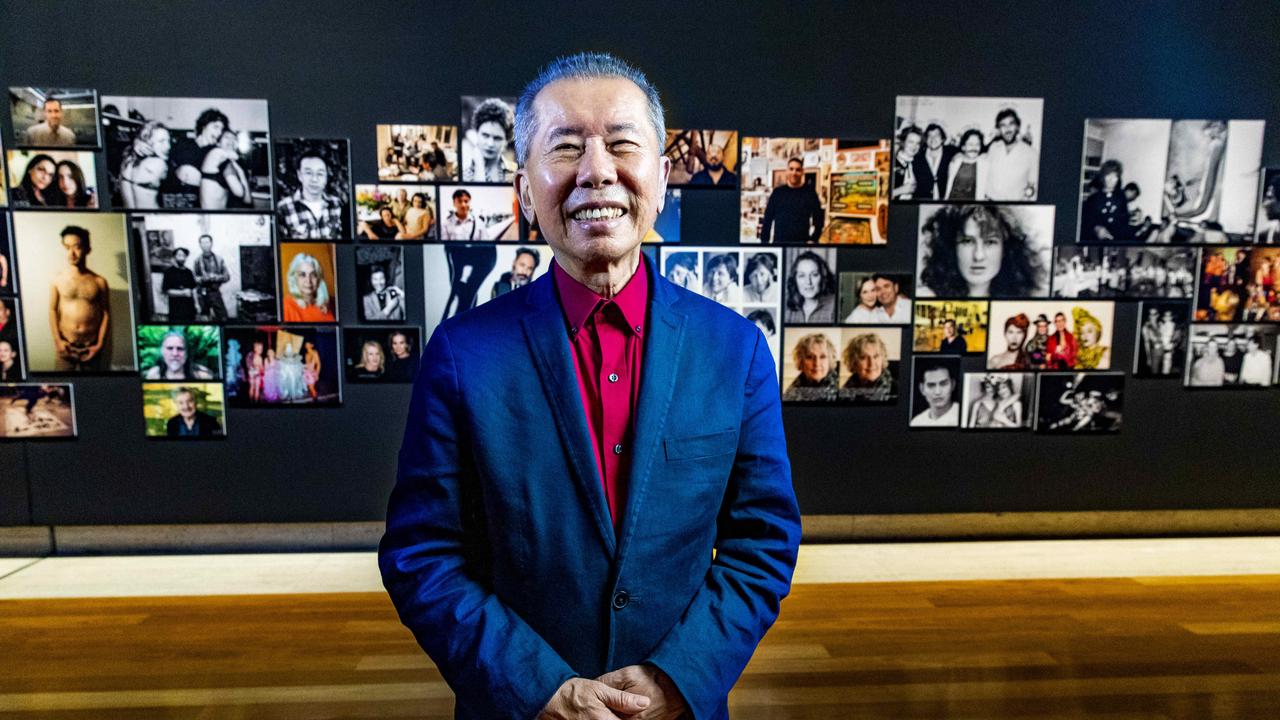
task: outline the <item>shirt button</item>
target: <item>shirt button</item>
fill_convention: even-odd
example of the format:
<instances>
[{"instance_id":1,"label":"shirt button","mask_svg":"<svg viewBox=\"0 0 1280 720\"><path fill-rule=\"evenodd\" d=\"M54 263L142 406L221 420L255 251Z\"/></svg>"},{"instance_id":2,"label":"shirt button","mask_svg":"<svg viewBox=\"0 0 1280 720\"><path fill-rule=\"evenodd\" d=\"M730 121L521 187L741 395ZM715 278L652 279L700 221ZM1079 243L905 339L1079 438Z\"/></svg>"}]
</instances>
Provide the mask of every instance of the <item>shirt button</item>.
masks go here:
<instances>
[{"instance_id":1,"label":"shirt button","mask_svg":"<svg viewBox=\"0 0 1280 720\"><path fill-rule=\"evenodd\" d=\"M620 610L626 607L630 601L629 594L625 591L619 591L612 597L612 605L615 610Z\"/></svg>"},{"instance_id":2,"label":"shirt button","mask_svg":"<svg viewBox=\"0 0 1280 720\"><path fill-rule=\"evenodd\" d=\"M609 382L616 382L620 379L617 373L611 373L608 377Z\"/></svg>"},{"instance_id":3,"label":"shirt button","mask_svg":"<svg viewBox=\"0 0 1280 720\"><path fill-rule=\"evenodd\" d=\"M620 444L615 444L613 450L615 454L620 455L623 451L623 446Z\"/></svg>"},{"instance_id":4,"label":"shirt button","mask_svg":"<svg viewBox=\"0 0 1280 720\"><path fill-rule=\"evenodd\" d=\"M642 327L638 325L634 327L635 332L638 334L642 332Z\"/></svg>"}]
</instances>

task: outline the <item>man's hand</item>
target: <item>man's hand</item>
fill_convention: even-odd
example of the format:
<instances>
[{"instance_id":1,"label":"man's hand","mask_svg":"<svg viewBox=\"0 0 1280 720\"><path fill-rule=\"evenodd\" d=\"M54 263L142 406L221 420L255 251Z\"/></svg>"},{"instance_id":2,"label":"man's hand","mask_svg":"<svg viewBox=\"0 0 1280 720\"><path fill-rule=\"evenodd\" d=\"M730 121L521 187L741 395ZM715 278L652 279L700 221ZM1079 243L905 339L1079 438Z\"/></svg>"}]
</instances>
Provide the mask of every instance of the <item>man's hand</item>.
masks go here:
<instances>
[{"instance_id":1,"label":"man's hand","mask_svg":"<svg viewBox=\"0 0 1280 720\"><path fill-rule=\"evenodd\" d=\"M538 716L537 720L615 720L620 717L630 717L651 705L649 698L616 688L602 682L581 678L571 678L561 685Z\"/></svg>"},{"instance_id":2,"label":"man's hand","mask_svg":"<svg viewBox=\"0 0 1280 720\"><path fill-rule=\"evenodd\" d=\"M630 665L598 677L599 681L619 690L635 693L648 697L651 701L648 707L641 712L630 717L629 720L674 720L683 716L688 709L681 693L668 676L656 667L649 665Z\"/></svg>"}]
</instances>

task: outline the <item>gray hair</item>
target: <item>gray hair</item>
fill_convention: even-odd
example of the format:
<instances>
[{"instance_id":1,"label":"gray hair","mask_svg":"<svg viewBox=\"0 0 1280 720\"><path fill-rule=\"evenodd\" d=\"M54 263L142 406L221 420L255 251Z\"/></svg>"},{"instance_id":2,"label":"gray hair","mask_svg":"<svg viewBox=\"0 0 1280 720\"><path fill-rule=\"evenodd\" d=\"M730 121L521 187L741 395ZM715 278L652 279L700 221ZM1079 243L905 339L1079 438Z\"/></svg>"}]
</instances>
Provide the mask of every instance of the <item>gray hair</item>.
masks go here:
<instances>
[{"instance_id":1,"label":"gray hair","mask_svg":"<svg viewBox=\"0 0 1280 720\"><path fill-rule=\"evenodd\" d=\"M649 119L655 131L659 149L665 145L666 133L663 108L657 90L640 70L611 54L594 52L584 52L569 56L557 58L544 67L535 78L527 85L519 98L516 109L515 128L516 157L520 166L524 166L528 157L531 139L537 129L532 106L537 95L549 84L564 79L621 78L632 81L645 94L648 102Z\"/></svg>"}]
</instances>

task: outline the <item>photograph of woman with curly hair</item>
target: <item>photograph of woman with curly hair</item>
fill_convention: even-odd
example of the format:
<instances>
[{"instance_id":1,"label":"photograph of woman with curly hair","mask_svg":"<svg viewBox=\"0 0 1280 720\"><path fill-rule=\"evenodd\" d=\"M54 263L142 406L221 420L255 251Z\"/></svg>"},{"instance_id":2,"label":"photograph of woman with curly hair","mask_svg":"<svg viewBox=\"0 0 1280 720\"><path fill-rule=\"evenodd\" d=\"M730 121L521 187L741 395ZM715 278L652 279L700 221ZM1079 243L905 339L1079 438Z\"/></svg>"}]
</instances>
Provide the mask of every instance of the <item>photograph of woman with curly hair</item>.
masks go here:
<instances>
[{"instance_id":1,"label":"photograph of woman with curly hair","mask_svg":"<svg viewBox=\"0 0 1280 720\"><path fill-rule=\"evenodd\" d=\"M839 394L840 400L858 403L893 403L898 399L898 384L896 379L901 353L901 328L860 328L846 330L844 334L847 340L841 355L842 365L842 376L847 373L847 377L841 384Z\"/></svg>"},{"instance_id":2,"label":"photograph of woman with curly hair","mask_svg":"<svg viewBox=\"0 0 1280 720\"><path fill-rule=\"evenodd\" d=\"M462 180L469 182L510 182L516 170L514 147L514 127L516 98L510 97L463 96L462 101Z\"/></svg>"},{"instance_id":3,"label":"photograph of woman with curly hair","mask_svg":"<svg viewBox=\"0 0 1280 720\"><path fill-rule=\"evenodd\" d=\"M835 345L840 340L841 328L806 328L787 331L788 348L786 353L792 361L792 366L783 371L783 402L834 402L840 398L839 375L840 371Z\"/></svg>"},{"instance_id":4,"label":"photograph of woman with curly hair","mask_svg":"<svg viewBox=\"0 0 1280 720\"><path fill-rule=\"evenodd\" d=\"M838 288L838 281L833 269L836 260L834 248L812 249L788 248L787 253L787 264L788 270L786 283L784 323L789 324L831 324L835 323L836 300Z\"/></svg>"},{"instance_id":5,"label":"photograph of woman with curly hair","mask_svg":"<svg viewBox=\"0 0 1280 720\"><path fill-rule=\"evenodd\" d=\"M1048 295L1050 255L1053 241L1054 206L1050 205L924 205L920 206L919 247L917 265L918 297L1044 297Z\"/></svg>"}]
</instances>

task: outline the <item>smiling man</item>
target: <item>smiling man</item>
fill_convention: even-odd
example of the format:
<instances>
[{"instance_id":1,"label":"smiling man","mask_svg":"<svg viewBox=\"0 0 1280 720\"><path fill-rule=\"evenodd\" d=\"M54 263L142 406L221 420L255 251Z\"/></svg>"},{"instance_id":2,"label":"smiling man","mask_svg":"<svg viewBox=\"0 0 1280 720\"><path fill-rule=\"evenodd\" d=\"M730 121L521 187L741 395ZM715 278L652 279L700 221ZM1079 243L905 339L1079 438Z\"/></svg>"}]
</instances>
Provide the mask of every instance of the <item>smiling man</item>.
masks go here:
<instances>
[{"instance_id":1,"label":"smiling man","mask_svg":"<svg viewBox=\"0 0 1280 720\"><path fill-rule=\"evenodd\" d=\"M783 433L775 369L767 343L755 325L732 311L668 282L645 260L639 246L662 207L670 161L663 157L664 121L656 91L641 72L606 54L582 54L553 62L526 88L516 112L517 192L525 217L539 227L555 255L551 273L441 324L425 350L412 401L379 557L384 582L398 612L456 694L458 718L727 718L727 696L788 593L801 532Z\"/></svg>"}]
</instances>

